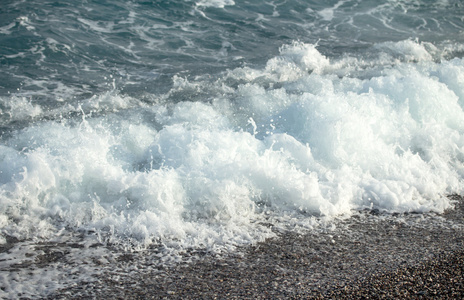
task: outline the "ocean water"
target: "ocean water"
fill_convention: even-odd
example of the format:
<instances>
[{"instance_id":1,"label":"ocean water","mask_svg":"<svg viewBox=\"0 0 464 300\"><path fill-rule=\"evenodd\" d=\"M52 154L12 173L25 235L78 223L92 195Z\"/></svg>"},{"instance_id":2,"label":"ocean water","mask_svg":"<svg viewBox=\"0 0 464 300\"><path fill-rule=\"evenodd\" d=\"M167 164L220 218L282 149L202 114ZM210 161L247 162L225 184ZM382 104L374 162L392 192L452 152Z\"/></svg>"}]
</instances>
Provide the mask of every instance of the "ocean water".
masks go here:
<instances>
[{"instance_id":1,"label":"ocean water","mask_svg":"<svg viewBox=\"0 0 464 300\"><path fill-rule=\"evenodd\" d=\"M448 194L464 195L464 2L456 0L427 1L377 0L304 1L300 0L250 1L233 0L115 1L92 0L74 1L5 0L0 8L0 244L7 245L11 240L36 242L69 240L78 236L82 244L97 242L132 251L163 245L167 253L193 248L222 253L275 236L273 228L308 229L366 209L388 213L441 212L453 206ZM26 288L15 276L2 273L4 295ZM55 288L37 283L43 293ZM3 260L16 261L3 252Z\"/></svg>"}]
</instances>

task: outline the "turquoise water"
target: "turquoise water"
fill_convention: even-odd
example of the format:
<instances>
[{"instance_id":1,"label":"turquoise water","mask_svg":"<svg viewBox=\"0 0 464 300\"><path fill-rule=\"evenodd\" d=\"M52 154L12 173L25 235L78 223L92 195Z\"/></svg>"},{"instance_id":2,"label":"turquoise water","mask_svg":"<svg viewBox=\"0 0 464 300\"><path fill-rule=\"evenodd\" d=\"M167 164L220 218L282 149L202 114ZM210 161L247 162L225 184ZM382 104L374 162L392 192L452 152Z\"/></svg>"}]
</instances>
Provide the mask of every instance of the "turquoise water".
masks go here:
<instances>
[{"instance_id":1,"label":"turquoise water","mask_svg":"<svg viewBox=\"0 0 464 300\"><path fill-rule=\"evenodd\" d=\"M66 103L79 101L108 90L114 82L117 90L121 93L137 97L168 92L172 85L171 78L175 75L192 78L203 75L217 76L225 70L246 66L259 67L278 54L279 47L297 41L318 45L318 50L330 59L346 55L366 58L376 54L375 46L384 42L399 42L409 39L432 43L443 51L447 50L446 59L462 56L463 5L461 1L255 1L219 1L208 1L70 1L8 1L2 5L0 27L1 53L0 96L8 97L9 93L30 97L30 101L45 107L56 107L57 97ZM448 49L447 44L457 45L459 49Z\"/></svg>"}]
</instances>

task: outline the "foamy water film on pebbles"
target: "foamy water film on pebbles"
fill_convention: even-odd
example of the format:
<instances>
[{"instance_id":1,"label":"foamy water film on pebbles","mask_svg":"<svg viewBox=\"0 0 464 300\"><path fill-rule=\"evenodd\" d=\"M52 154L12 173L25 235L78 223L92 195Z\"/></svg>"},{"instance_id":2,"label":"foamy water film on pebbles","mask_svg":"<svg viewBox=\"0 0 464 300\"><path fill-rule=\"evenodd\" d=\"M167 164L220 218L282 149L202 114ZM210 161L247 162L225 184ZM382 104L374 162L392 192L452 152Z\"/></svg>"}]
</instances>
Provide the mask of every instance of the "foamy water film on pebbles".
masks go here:
<instances>
[{"instance_id":1,"label":"foamy water film on pebbles","mask_svg":"<svg viewBox=\"0 0 464 300\"><path fill-rule=\"evenodd\" d=\"M126 255L138 255L142 267L151 270L176 264L189 263L204 255L228 255L286 233L324 235L366 212L376 211L377 218L396 218L413 213L437 226L462 226L443 219L440 215L456 206L450 195L464 195L464 4L460 1L283 1L176 0L170 1L24 1L8 0L0 10L0 298L45 297L80 282L95 282L104 272L136 272L137 266L123 263Z\"/></svg>"}]
</instances>

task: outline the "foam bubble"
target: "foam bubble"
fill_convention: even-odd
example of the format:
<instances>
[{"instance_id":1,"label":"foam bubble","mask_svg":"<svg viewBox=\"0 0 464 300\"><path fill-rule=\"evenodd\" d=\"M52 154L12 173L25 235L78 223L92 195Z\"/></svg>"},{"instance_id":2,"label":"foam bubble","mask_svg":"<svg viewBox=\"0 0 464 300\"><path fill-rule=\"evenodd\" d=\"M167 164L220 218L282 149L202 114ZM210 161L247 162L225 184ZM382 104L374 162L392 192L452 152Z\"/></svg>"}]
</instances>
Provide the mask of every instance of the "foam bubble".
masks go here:
<instances>
[{"instance_id":1,"label":"foam bubble","mask_svg":"<svg viewBox=\"0 0 464 300\"><path fill-rule=\"evenodd\" d=\"M12 22L14 23L11 23L7 25L0 27L0 34L9 35L10 35L12 31L10 30L16 26L16 22Z\"/></svg>"},{"instance_id":2,"label":"foam bubble","mask_svg":"<svg viewBox=\"0 0 464 300\"><path fill-rule=\"evenodd\" d=\"M325 8L317 12L322 17L324 21L332 21L334 17L335 10L337 9L347 1L340 1L333 6L334 7Z\"/></svg>"},{"instance_id":3,"label":"foam bubble","mask_svg":"<svg viewBox=\"0 0 464 300\"><path fill-rule=\"evenodd\" d=\"M38 104L34 104L29 100L25 97L18 97L14 96L9 98L4 97L0 97L0 112L4 115L0 118L3 122L7 119L16 121L30 118L34 118L42 114L43 112L42 108Z\"/></svg>"},{"instance_id":4,"label":"foam bubble","mask_svg":"<svg viewBox=\"0 0 464 300\"><path fill-rule=\"evenodd\" d=\"M214 7L219 8L224 8L224 6L231 6L235 5L235 2L232 0L202 0L196 3L197 6Z\"/></svg>"},{"instance_id":5,"label":"foam bubble","mask_svg":"<svg viewBox=\"0 0 464 300\"><path fill-rule=\"evenodd\" d=\"M266 66L266 70L274 73L279 76L279 81L290 81L294 80L298 77L306 74L309 72L321 73L324 69L330 65L329 60L318 51L314 45L301 43L302 42L295 42L290 45L285 45L281 47L280 52L281 55L268 61Z\"/></svg>"},{"instance_id":6,"label":"foam bubble","mask_svg":"<svg viewBox=\"0 0 464 300\"><path fill-rule=\"evenodd\" d=\"M408 40L397 42L387 42L378 44L374 47L378 49L384 54L388 54L403 61L429 61L433 59L434 52L437 52L437 48L433 44L429 43L419 43L416 41Z\"/></svg>"}]
</instances>

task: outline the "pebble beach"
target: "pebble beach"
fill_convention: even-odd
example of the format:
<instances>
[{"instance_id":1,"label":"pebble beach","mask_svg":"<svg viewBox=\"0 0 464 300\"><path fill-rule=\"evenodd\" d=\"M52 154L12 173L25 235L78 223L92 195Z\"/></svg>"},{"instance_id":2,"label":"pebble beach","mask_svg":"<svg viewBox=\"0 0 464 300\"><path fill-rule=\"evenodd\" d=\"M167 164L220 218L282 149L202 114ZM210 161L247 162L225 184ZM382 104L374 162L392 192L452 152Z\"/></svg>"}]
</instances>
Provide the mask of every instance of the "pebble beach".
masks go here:
<instances>
[{"instance_id":1,"label":"pebble beach","mask_svg":"<svg viewBox=\"0 0 464 300\"><path fill-rule=\"evenodd\" d=\"M291 233L283 233L277 238L242 249L232 254L217 256L203 253L201 258L189 263L179 263L166 267L148 268L149 263L136 255L127 255L119 260L119 268L103 273L96 281L79 283L50 295L48 299L274 299L391 299L396 298L419 299L461 299L464 294L463 274L464 264L464 227L462 198L456 197L456 208L441 215L422 214L382 215L375 211L361 213L349 219L340 221L336 229L325 232L315 232L302 235ZM138 264L140 272L120 273L125 266Z\"/></svg>"}]
</instances>

